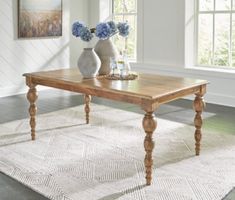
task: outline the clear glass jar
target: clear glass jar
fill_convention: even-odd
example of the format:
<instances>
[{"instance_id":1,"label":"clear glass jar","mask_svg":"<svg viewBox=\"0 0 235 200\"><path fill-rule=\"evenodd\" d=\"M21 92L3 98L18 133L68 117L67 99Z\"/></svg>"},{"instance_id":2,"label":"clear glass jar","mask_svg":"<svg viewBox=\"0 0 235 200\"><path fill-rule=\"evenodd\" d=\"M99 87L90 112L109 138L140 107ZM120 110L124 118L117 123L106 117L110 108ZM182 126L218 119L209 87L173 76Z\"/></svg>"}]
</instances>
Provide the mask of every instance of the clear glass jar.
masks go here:
<instances>
[{"instance_id":1,"label":"clear glass jar","mask_svg":"<svg viewBox=\"0 0 235 200\"><path fill-rule=\"evenodd\" d=\"M128 57L125 51L124 50L122 58L123 60L123 67L121 71L121 77L125 77L129 75L131 69L130 68L130 64L128 58Z\"/></svg>"},{"instance_id":2,"label":"clear glass jar","mask_svg":"<svg viewBox=\"0 0 235 200\"><path fill-rule=\"evenodd\" d=\"M118 74L119 74L119 72L117 62L115 57L111 57L110 60L111 75L114 76Z\"/></svg>"}]
</instances>

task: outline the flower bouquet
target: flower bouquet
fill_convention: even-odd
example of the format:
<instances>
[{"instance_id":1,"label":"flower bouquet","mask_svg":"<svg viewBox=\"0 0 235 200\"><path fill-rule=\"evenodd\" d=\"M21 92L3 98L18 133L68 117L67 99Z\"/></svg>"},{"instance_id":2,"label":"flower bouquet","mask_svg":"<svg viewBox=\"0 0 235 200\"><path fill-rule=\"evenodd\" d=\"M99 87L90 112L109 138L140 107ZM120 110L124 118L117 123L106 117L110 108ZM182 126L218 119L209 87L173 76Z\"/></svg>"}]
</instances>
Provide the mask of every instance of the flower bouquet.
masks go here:
<instances>
[{"instance_id":1,"label":"flower bouquet","mask_svg":"<svg viewBox=\"0 0 235 200\"><path fill-rule=\"evenodd\" d=\"M96 27L97 28L93 28L89 29L83 22L81 22L78 21L74 23L72 27L72 34L76 37L80 37L81 39L82 40L88 42L94 37L94 35L100 39L103 40L107 39L118 33L119 33L119 35L123 37L127 37L129 34L129 25L125 22L120 22L117 24L113 21L99 23Z\"/></svg>"}]
</instances>

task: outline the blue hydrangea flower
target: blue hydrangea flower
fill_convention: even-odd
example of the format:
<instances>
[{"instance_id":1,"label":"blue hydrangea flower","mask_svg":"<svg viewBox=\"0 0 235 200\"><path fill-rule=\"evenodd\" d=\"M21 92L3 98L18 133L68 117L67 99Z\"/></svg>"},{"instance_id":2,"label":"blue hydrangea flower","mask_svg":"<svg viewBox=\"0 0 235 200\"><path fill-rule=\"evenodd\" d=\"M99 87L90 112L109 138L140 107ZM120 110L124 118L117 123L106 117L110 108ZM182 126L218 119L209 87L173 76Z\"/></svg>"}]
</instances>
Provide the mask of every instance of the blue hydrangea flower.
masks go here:
<instances>
[{"instance_id":1,"label":"blue hydrangea flower","mask_svg":"<svg viewBox=\"0 0 235 200\"><path fill-rule=\"evenodd\" d=\"M84 28L84 24L83 23L78 21L79 22L75 22L72 26L72 34L76 37L80 37L82 27L83 28Z\"/></svg>"},{"instance_id":2,"label":"blue hydrangea flower","mask_svg":"<svg viewBox=\"0 0 235 200\"><path fill-rule=\"evenodd\" d=\"M90 29L86 27L82 27L80 30L80 36L82 40L88 42L93 38L93 34L91 33Z\"/></svg>"},{"instance_id":3,"label":"blue hydrangea flower","mask_svg":"<svg viewBox=\"0 0 235 200\"><path fill-rule=\"evenodd\" d=\"M104 40L110 37L111 32L110 25L109 27L108 23L99 23L96 27L96 36L100 39Z\"/></svg>"},{"instance_id":4,"label":"blue hydrangea flower","mask_svg":"<svg viewBox=\"0 0 235 200\"><path fill-rule=\"evenodd\" d=\"M109 25L110 29L110 34L111 36L115 34L117 30L117 27L115 23L116 22L110 21L106 23Z\"/></svg>"},{"instance_id":5,"label":"blue hydrangea flower","mask_svg":"<svg viewBox=\"0 0 235 200\"><path fill-rule=\"evenodd\" d=\"M130 28L128 24L126 23L120 23L122 22L118 23L117 27L119 31L119 35L124 36L122 37L127 37L129 34L129 28Z\"/></svg>"},{"instance_id":6,"label":"blue hydrangea flower","mask_svg":"<svg viewBox=\"0 0 235 200\"><path fill-rule=\"evenodd\" d=\"M129 31L130 27L129 26L126 22L124 23L120 23L116 24L114 21L110 21L106 23L100 23L95 27L97 28L92 28L90 29L84 25L84 23L77 21L72 26L72 34L76 37L81 37L82 40L88 42L93 38L94 34L100 39L104 40L109 38L117 33L119 33L119 35L123 37L127 37L129 35Z\"/></svg>"}]
</instances>

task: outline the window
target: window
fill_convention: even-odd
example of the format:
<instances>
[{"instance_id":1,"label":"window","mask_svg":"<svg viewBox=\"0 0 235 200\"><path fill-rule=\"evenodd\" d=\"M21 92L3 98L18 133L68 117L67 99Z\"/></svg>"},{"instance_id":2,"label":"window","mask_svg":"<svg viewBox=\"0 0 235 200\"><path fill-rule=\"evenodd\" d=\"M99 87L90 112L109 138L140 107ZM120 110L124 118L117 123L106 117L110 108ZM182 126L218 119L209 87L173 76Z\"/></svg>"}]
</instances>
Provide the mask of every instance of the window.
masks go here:
<instances>
[{"instance_id":1,"label":"window","mask_svg":"<svg viewBox=\"0 0 235 200\"><path fill-rule=\"evenodd\" d=\"M129 37L125 38L118 36L118 35L114 37L114 42L116 45L119 51L121 51L125 50L126 51L129 58L133 60L136 60L137 40L137 0L112 0L112 8L113 20L117 22L128 22L130 26L130 32Z\"/></svg>"},{"instance_id":2,"label":"window","mask_svg":"<svg viewBox=\"0 0 235 200\"><path fill-rule=\"evenodd\" d=\"M197 0L198 4L197 7L198 11L197 44L197 64L204 66L223 66L235 69L235 0Z\"/></svg>"}]
</instances>

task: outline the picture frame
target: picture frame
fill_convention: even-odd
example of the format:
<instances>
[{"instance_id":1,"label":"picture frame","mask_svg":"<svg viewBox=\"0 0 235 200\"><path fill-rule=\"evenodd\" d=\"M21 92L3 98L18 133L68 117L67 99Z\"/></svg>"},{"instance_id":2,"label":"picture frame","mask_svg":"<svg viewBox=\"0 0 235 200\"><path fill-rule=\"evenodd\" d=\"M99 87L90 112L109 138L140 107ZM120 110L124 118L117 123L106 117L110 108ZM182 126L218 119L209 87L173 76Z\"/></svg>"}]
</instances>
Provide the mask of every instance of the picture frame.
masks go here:
<instances>
[{"instance_id":1,"label":"picture frame","mask_svg":"<svg viewBox=\"0 0 235 200\"><path fill-rule=\"evenodd\" d=\"M62 0L45 0L41 1L37 0L18 0L18 38L36 38L41 37L57 37L62 36L62 14L63 16Z\"/></svg>"}]
</instances>

